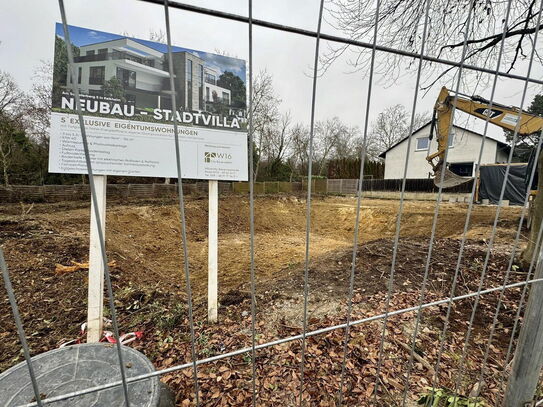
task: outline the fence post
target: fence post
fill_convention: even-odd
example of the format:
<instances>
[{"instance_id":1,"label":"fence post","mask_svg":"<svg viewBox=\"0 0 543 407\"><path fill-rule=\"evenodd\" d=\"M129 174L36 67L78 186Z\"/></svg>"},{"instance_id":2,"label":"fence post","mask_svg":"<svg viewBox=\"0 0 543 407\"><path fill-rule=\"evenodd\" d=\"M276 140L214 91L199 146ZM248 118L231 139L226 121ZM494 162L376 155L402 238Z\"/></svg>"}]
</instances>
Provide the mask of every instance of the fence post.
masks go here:
<instances>
[{"instance_id":1,"label":"fence post","mask_svg":"<svg viewBox=\"0 0 543 407\"><path fill-rule=\"evenodd\" d=\"M340 179L339 191L341 192L339 192L342 196L343 194L343 179Z\"/></svg>"},{"instance_id":2,"label":"fence post","mask_svg":"<svg viewBox=\"0 0 543 407\"><path fill-rule=\"evenodd\" d=\"M512 370L508 382L503 405L509 407L523 407L532 403L536 390L541 370L543 366L543 283L532 283L524 317L513 361ZM534 279L540 279L543 275L543 244L540 249L535 272Z\"/></svg>"}]
</instances>

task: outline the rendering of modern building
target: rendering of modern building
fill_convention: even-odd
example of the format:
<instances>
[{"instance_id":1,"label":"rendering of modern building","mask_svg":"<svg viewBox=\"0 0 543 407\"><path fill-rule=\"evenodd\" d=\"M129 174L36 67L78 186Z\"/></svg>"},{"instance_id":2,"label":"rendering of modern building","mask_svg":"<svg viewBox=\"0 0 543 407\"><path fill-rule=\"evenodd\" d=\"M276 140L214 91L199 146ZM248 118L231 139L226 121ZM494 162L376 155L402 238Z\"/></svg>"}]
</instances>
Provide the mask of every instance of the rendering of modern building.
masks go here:
<instances>
[{"instance_id":1,"label":"rendering of modern building","mask_svg":"<svg viewBox=\"0 0 543 407\"><path fill-rule=\"evenodd\" d=\"M77 81L81 93L90 95L99 96L104 96L104 85L112 78L117 78L124 89L126 101L135 103L139 107L160 107L165 82L169 82L169 73L163 69L163 54L153 49L128 38L115 40L80 47L80 55L74 59L78 74Z\"/></svg>"},{"instance_id":2,"label":"rendering of modern building","mask_svg":"<svg viewBox=\"0 0 543 407\"><path fill-rule=\"evenodd\" d=\"M177 52L173 54L173 62L175 79L175 83L177 95L180 95L183 102L182 106L185 110L196 111L213 111L214 104L221 103L225 106L231 106L231 91L217 85L218 76L218 72L212 68L205 66L205 62L197 56L186 52Z\"/></svg>"},{"instance_id":3,"label":"rendering of modern building","mask_svg":"<svg viewBox=\"0 0 543 407\"><path fill-rule=\"evenodd\" d=\"M127 103L134 103L139 109L156 108L171 109L170 75L168 71L167 55L130 38L113 40L79 47L80 53L74 60L77 71L77 84L82 95L111 96L111 79L116 78L124 91L123 97ZM243 109L234 109L231 105L231 91L218 85L219 72L213 68L206 65L204 60L191 52L173 52L174 80L178 108L188 111L218 113L219 107L222 114L244 116Z\"/></svg>"}]
</instances>

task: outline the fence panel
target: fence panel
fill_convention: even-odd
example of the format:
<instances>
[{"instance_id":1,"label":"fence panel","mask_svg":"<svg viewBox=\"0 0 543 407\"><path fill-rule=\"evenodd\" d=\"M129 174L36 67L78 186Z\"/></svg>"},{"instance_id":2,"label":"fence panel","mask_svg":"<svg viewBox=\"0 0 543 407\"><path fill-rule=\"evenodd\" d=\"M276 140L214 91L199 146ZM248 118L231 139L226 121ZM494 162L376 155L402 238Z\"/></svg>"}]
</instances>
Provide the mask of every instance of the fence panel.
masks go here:
<instances>
[{"instance_id":1,"label":"fence panel","mask_svg":"<svg viewBox=\"0 0 543 407\"><path fill-rule=\"evenodd\" d=\"M294 183L288 182L277 182L277 192L282 193L288 193L293 192L294 187Z\"/></svg>"},{"instance_id":2,"label":"fence panel","mask_svg":"<svg viewBox=\"0 0 543 407\"><path fill-rule=\"evenodd\" d=\"M542 284L536 284L532 291L538 295L529 297L536 301L526 308L525 318L521 317L522 302L528 285L543 282L543 262L536 259L543 259L543 252L538 249L541 239L542 224L537 239L530 238L530 243L535 243L534 254L526 274L514 284L508 281L510 271L514 269L515 251L519 245L519 239L523 230L526 205L522 207L514 239L511 234L501 240L498 249L494 245L507 176L505 177L498 206L492 211L493 225L487 239L484 240L484 261L478 262L474 268L472 243L467 240L477 185L472 182L449 189L446 192L468 193L472 196L465 213L453 213L454 222L458 218L464 223L462 239L446 239L444 251L450 253L454 243L454 257L445 261L439 253L437 234L443 190L436 188L432 179L407 179L410 149L407 149L403 179L357 180L356 179L335 179L335 181L312 177L311 171L314 150L306 151L310 160L308 179L288 186L279 182L254 182L254 192L258 194L312 190L313 194L307 193L305 227L293 225L305 233L302 276L304 286L292 284L303 289L303 294L295 299L304 303L302 328L289 326L282 323L279 339L256 335L255 224L253 194L250 195L249 235L249 257L250 258L251 348L245 344L232 351L225 351L223 345L209 352L197 353L192 308L191 278L186 238L182 239L190 335L191 363L180 357L177 365L171 357L172 362L164 363L163 369L139 376L137 381L192 368L193 377L187 370L185 377L191 378L194 386L194 404L199 405L199 382L211 377L211 375L199 374L197 370L203 368L203 365L240 356L250 359L240 363L245 371L248 365L252 367L252 405L261 402L263 387L261 384L257 393L257 373L265 372L262 365L268 363L255 355L261 350L287 344L285 348L276 348L283 359L291 356L296 365L299 358L299 367L288 364L289 373L281 376L283 383L269 383L274 392L279 387L288 388L288 400L276 401L276 404L292 404L295 397L301 406L324 401L325 405L410 405L415 396L409 392L413 389L413 383L422 383L430 386L430 395L422 401L425 405L451 404L452 405L487 405L479 402L479 396L491 394L495 399L495 405L500 404L500 393L504 393L498 385L481 391L484 383L492 374L499 374L503 380L510 375L510 383L504 405L517 407L522 405L543 405L543 399L536 403L536 391L543 358L537 356L543 352L543 332L541 323L541 299L543 295ZM252 44L253 24L266 30L278 30L288 35L302 35L305 38L315 38L313 74L312 76L311 124L308 132L310 147L315 133L315 118L317 80L319 80L319 46L322 39L341 46L358 47L363 50L371 50L370 62L362 66L367 74L367 102L365 105L365 128L368 127L371 109L376 109L372 101L376 96L372 94L375 67L383 61L376 60L376 54L409 58L413 64L419 65L413 86L413 102L410 110L411 124L417 111L423 68L426 69L429 61L434 66L443 64L444 74L453 69L454 97L447 100L447 103L457 103L461 85L468 81L462 76L464 69L475 71L478 75L493 75L493 85L490 97L490 112L498 77L507 77L523 82L522 100L515 117L520 124L529 82L543 84L540 79L530 79L538 35L541 29L541 17L543 13L543 1L538 5L539 12L531 9L538 3L534 2L530 6L515 5L515 21L508 21L511 8L511 0L505 10L505 2L501 2L501 9L493 3L492 13L474 6L475 0L470 0L470 7L458 8L457 12L465 29L459 31L459 38L453 37L454 29L451 29L452 44L444 47L461 51L461 58L458 61L443 60L441 51L434 53L429 43L434 38L429 21L435 21L436 3L422 2L418 10L407 9L407 12L401 6L401 1L392 9L385 3L386 17L380 7L381 1L376 2L374 11L369 5L364 14L362 29L338 30L339 34L334 36L321 32L325 2L321 0L318 13L317 31L283 25L283 22L252 20L252 2L249 2L248 15L239 15L179 2L164 1L165 26L170 50L169 6L212 19L219 18L248 25L249 72L246 88L253 89L252 59L253 43ZM362 302L355 298L362 295L357 291L355 296L355 279L362 279L365 287L371 287L368 270L360 269L362 276L357 272L357 262L362 244L359 246L359 226L365 219L361 217L361 199L356 200L356 215L353 223L352 248L347 249L347 273L349 278L345 278L344 270L341 270L341 281L349 282L335 291L343 290L344 295L348 288L348 295L339 297L338 304L346 298L347 306L343 321L337 325L327 318L323 320L323 325L317 328L311 323L312 312L308 312L308 298L310 297L310 271L312 277L316 274L315 255L310 249L312 240L311 208L312 195L325 193L354 194L361 185L363 191L392 192L399 197L398 213L389 216L393 223L384 226L393 230L393 237L389 242L389 251L381 255L383 259L382 270L375 268L374 278L385 290L380 290L375 309L368 306L369 293L365 293ZM525 21L521 21L525 28L517 47L525 58L530 54L526 76L500 71L504 47L491 48L487 64L497 58L497 67L484 68L469 64L473 59L473 42L484 42L490 39L501 40L503 45L511 32L511 27L518 27L518 15L528 15ZM416 236L423 240L402 248L406 241L405 236L400 236L404 229L401 222L408 220L404 213L405 192L431 193L436 199L428 238ZM6 200L49 200L88 198L88 186L17 186L0 189L0 196ZM106 250L101 251L109 296L112 322L119 354L119 369L123 382L112 382L84 389L77 389L77 394L64 394L43 400L44 405L58 400L67 400L74 397L121 385L122 383L127 406L129 397L124 369L131 367L122 362L121 342L115 315L117 314L109 272ZM511 336L505 360L496 360L495 356L489 352L497 352L492 342L496 329L506 331L498 318L505 292L523 288L512 330L504 333ZM30 355L6 264L0 247L0 265L35 395L32 405L42 406L42 398L33 371ZM130 184L109 188L114 196L124 198L174 196L175 186L158 186L153 184ZM483 329L474 329L475 316L480 317L479 302L482 296L493 293L497 302L489 337ZM480 16L475 13L491 14L500 24L487 24L495 27L490 29L490 37L476 39L477 32L472 31L473 22L480 21ZM392 37L401 37L411 18L404 15L411 14L415 16L413 25L416 30L408 50L393 41L386 46L380 44ZM428 278L442 270L438 270L446 263L454 266L441 276L451 277L449 290L448 282L440 278L440 292L433 292L431 297L428 289L436 281ZM325 396L330 396L329 400L316 400L312 390L320 385L312 379L318 376L321 379L323 370L326 375L338 374L336 377L324 377L327 384ZM519 343L526 346L523 348L519 345L520 357L513 357L511 373L507 370L518 321L523 319ZM358 162L337 163L329 174L345 176L357 172ZM217 381L207 388L202 386L202 397L226 400ZM393 19L396 7L404 17L396 34L379 23ZM247 194L247 183L222 183L219 188L222 193L236 192ZM189 185L177 185L196 194L208 193L208 182L196 182ZM359 8L355 1L344 13L339 13L344 19L340 24L347 24L345 20L356 19ZM331 359L337 368L341 360L341 369L324 369L315 372L315 367L320 368L318 356ZM491 257L508 245L510 259L505 258L502 264L496 265ZM66 41L70 40L63 0L59 1ZM454 380L453 397L447 396L436 400L436 394L443 395L448 390L444 384ZM71 43L66 47L70 68L76 73ZM422 318L423 311L443 306L445 309L438 308L436 318ZM239 382L242 377L241 371L232 373L234 360L229 360L230 366L225 369ZM338 357L341 352L330 352L333 341L341 343L344 357ZM409 259L421 260L407 275L405 267ZM362 303L367 308L357 314L353 313L353 303ZM351 332L352 327L366 327L368 335L358 335L359 332ZM329 290L331 295L335 290L311 282L311 289ZM249 398L238 393L237 404L249 404ZM316 345L313 342L305 345L308 337L316 341L324 335L331 334ZM82 124L81 134L85 140L83 115L78 105L78 114ZM440 375L439 369L449 369L446 360L454 360L455 366ZM517 304L516 298L503 305L509 308L507 314ZM453 325L461 325L459 335L450 335ZM354 351L357 345L351 337L364 339L362 346ZM503 273L503 280L491 280L487 276ZM331 266L325 265L326 275L336 268L336 262ZM518 127L512 135L512 146L516 146ZM77 100L79 89L73 80L72 88ZM459 314L461 318L449 324L451 315ZM466 307L464 303L453 309L455 302L470 300ZM480 308L488 308L493 312L494 304L481 304ZM252 98L248 100L248 111L253 113ZM424 342L423 337L428 341L425 351L418 346ZM184 238L186 236L184 215L181 222ZM365 165L363 153L360 159L360 168L363 170ZM171 88L172 104L175 101L176 90ZM509 151L508 165L510 166L514 147ZM266 384L267 377L259 377L258 382ZM378 344L373 343L373 348L370 345L372 337L377 338ZM142 0L148 3L161 4L155 0ZM313 227L313 235L320 231L319 227ZM310 363L306 372L306 352ZM363 366L355 373L355 363ZM173 82L174 73L171 67L169 75ZM87 162L90 162L88 149L85 150ZM236 328L240 329L248 321L243 321ZM293 350L288 349L288 344L296 344ZM525 392L522 396L509 389ZM367 257L379 257L370 251ZM361 373L370 373L361 381ZM539 142L536 156L540 153L541 140ZM468 369L476 374L465 376ZM382 246L384 238L380 238L377 245ZM373 20L374 30L367 29ZM188 354L187 349L180 352L181 356ZM356 38L351 37L362 32L365 34ZM525 203L529 198L529 190L525 196ZM467 279L464 273L474 273ZM484 287L496 281L498 285ZM529 375L532 379L530 385L526 379ZM475 282L476 289L467 284ZM458 281L462 287L461 293L457 286ZM411 127L406 134L413 135ZM96 225L102 235L102 226ZM447 153L439 158L446 160ZM287 321L289 324L296 324L297 321ZM470 353L478 358L470 359ZM368 369L371 361L375 366ZM480 169L481 161L475 166ZM401 320L390 319L400 316ZM181 213L183 213L183 203L181 202ZM247 376L242 381L248 383ZM452 121L448 131L452 130ZM294 352L300 352L300 358ZM304 389L304 377L307 379ZM364 153L366 146L361 146ZM245 264L242 271L247 271ZM505 11L504 16L498 12ZM206 337L200 335L198 340ZM506 54L503 60L508 61ZM503 339L498 346L503 345Z\"/></svg>"},{"instance_id":3,"label":"fence panel","mask_svg":"<svg viewBox=\"0 0 543 407\"><path fill-rule=\"evenodd\" d=\"M342 180L338 179L328 179L327 182L327 192L330 193L335 193L339 194L343 193L341 188Z\"/></svg>"},{"instance_id":4,"label":"fence panel","mask_svg":"<svg viewBox=\"0 0 543 407\"><path fill-rule=\"evenodd\" d=\"M54 185L32 186L18 185L7 188L0 186L0 202L15 202L24 201L37 202L44 201L51 202L90 199L90 189L88 184L75 184L73 185ZM158 184L108 184L107 189L108 199L165 198L175 198L177 194L177 184ZM358 179L317 179L312 182L314 193L353 195L357 194L358 188ZM292 182L266 181L255 183L255 193L260 194L293 193L299 193L307 189L307 182ZM372 179L363 181L363 191L399 192L401 190L402 180L396 179ZM406 179L406 192L421 192L436 193L438 190L431 179ZM224 194L232 193L239 194L248 194L249 186L247 182L219 182L219 193ZM194 183L183 183L183 192L188 195L196 193L206 194L208 189L208 182L198 182ZM469 193L472 186L472 181L449 189L447 193Z\"/></svg>"},{"instance_id":5,"label":"fence panel","mask_svg":"<svg viewBox=\"0 0 543 407\"><path fill-rule=\"evenodd\" d=\"M345 194L356 194L358 189L358 179L343 179L341 185L342 193Z\"/></svg>"}]
</instances>

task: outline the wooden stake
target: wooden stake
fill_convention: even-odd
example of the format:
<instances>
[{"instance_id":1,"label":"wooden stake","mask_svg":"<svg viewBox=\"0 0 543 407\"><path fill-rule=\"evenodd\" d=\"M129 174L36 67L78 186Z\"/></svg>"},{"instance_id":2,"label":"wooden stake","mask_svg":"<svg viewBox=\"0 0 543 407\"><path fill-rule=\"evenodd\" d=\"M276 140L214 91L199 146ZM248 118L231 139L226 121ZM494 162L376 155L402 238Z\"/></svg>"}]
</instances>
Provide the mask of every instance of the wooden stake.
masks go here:
<instances>
[{"instance_id":1,"label":"wooden stake","mask_svg":"<svg viewBox=\"0 0 543 407\"><path fill-rule=\"evenodd\" d=\"M214 180L210 180L208 189L209 197L209 208L208 239L208 321L215 323L218 319L218 181Z\"/></svg>"},{"instance_id":2,"label":"wooden stake","mask_svg":"<svg viewBox=\"0 0 543 407\"><path fill-rule=\"evenodd\" d=\"M88 287L88 302L87 325L87 343L99 342L103 329L103 313L104 291L104 270L103 263L93 202L91 200L90 235L89 262ZM99 175L93 176L95 187L102 229L105 237L106 198L107 176Z\"/></svg>"}]
</instances>

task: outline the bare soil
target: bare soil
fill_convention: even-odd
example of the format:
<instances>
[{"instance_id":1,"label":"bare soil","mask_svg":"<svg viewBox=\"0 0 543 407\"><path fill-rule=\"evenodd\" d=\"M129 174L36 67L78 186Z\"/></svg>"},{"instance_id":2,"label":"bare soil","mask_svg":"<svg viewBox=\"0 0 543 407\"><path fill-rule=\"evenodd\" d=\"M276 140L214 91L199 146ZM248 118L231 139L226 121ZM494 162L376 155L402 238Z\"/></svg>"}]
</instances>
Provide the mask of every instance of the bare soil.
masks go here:
<instances>
[{"instance_id":1,"label":"bare soil","mask_svg":"<svg viewBox=\"0 0 543 407\"><path fill-rule=\"evenodd\" d=\"M107 245L109 259L118 263L112 270L122 331L144 330L145 338L133 344L161 368L190 361L183 261L178 207L174 202L160 201L109 203L107 218ZM89 207L80 203L0 206L0 243L4 250L33 354L53 349L63 342L77 337L80 324L85 321L87 282L86 271L56 274L54 265L88 261ZM207 254L207 199L192 199L186 202L188 248L195 309L197 348L200 358L250 346L249 232L247 199L240 197L221 198L219 228L219 324L210 325L206 322ZM258 342L300 333L303 319L303 290L306 202L302 197L259 197L256 202L255 228ZM309 330L344 322L351 267L356 200L352 198L316 198L312 201L308 306ZM389 318L379 388L374 388L382 322L366 323L352 328L346 387L346 405L369 405L375 393L381 405L394 405L402 396L409 353L398 342L410 343L416 312ZM397 200L365 200L362 210L354 290L353 319L362 318L385 311L398 206ZM393 294L390 310L417 305L421 292L435 203L407 201L404 208L399 249L392 284ZM449 296L468 205L443 203L440 208L436 239L424 294L426 302ZM333 406L339 384L344 333L343 329L308 339L304 400L309 405ZM259 405L296 405L294 396L299 390L300 340L257 352ZM247 355L203 366L198 375L204 405L251 405L251 363ZM460 269L457 294L477 290L495 215L495 207L474 207L466 247ZM458 301L452 309L452 322L439 377L441 387L453 387L460 363L463 339L475 300ZM502 208L484 287L501 285L520 217L520 208ZM520 290L509 290L499 320L499 328L482 395L491 401L501 392L498 386ZM471 370L480 363L498 297L498 292L484 297L478 305L467 365ZM435 363L446 305L425 310L417 341L417 353L430 364ZM23 360L6 295L0 301L0 371ZM180 405L190 405L194 400L190 369L163 378L176 392ZM416 362L408 390L409 398L415 399L433 379L424 365ZM462 392L467 394L478 378L475 370L461 379ZM520 269L510 275L513 282L526 277Z\"/></svg>"}]
</instances>

